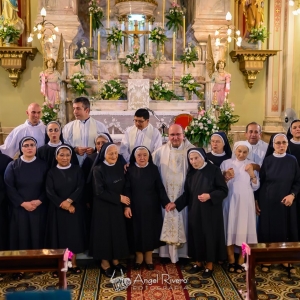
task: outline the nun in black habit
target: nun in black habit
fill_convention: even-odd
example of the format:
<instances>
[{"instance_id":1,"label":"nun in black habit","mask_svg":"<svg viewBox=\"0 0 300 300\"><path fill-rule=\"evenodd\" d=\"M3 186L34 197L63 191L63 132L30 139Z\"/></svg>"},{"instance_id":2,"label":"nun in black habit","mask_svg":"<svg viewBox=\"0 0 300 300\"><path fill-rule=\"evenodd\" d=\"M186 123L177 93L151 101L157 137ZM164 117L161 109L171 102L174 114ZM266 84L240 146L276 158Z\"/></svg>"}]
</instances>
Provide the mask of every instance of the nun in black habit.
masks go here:
<instances>
[{"instance_id":1,"label":"nun in black habit","mask_svg":"<svg viewBox=\"0 0 300 300\"><path fill-rule=\"evenodd\" d=\"M288 146L288 140L285 134L280 133L272 136L270 140L269 146L259 174L261 184L259 192L258 203L260 211L258 226L258 241L263 243L282 242L294 242L298 241L297 215L296 204L294 200L300 190L300 173L298 164L295 157L286 153Z\"/></svg>"},{"instance_id":2,"label":"nun in black habit","mask_svg":"<svg viewBox=\"0 0 300 300\"><path fill-rule=\"evenodd\" d=\"M37 157L47 162L48 168L49 169L56 166L57 162L55 156L55 152L57 147L63 144L64 144L61 127L59 123L55 121L52 121L47 124L45 134L45 145L42 146L38 148L37 153ZM79 165L79 164L76 153L75 153L74 149L70 146L72 150L71 164L75 165Z\"/></svg>"},{"instance_id":3,"label":"nun in black habit","mask_svg":"<svg viewBox=\"0 0 300 300\"><path fill-rule=\"evenodd\" d=\"M55 154L57 162L57 166L53 168L48 172L46 186L47 195L50 201L48 215L46 233L46 246L55 249L67 248L75 254L82 253L85 249L85 237L84 214L83 194L84 182L84 177L81 168L77 165L70 164L72 151L70 146L64 144L57 147ZM72 267L71 271L74 273L80 273L81 271L76 262L76 254L72 258ZM57 273L53 273L53 277L57 277Z\"/></svg>"},{"instance_id":4,"label":"nun in black habit","mask_svg":"<svg viewBox=\"0 0 300 300\"><path fill-rule=\"evenodd\" d=\"M4 181L4 174L8 164L13 160L10 157L6 155L1 153L1 150L0 153L0 251L7 250L9 249L8 245L9 237L9 228L8 205L8 201L6 193L6 189Z\"/></svg>"},{"instance_id":5,"label":"nun in black habit","mask_svg":"<svg viewBox=\"0 0 300 300\"><path fill-rule=\"evenodd\" d=\"M44 247L44 237L46 221L46 213L48 205L45 188L45 184L47 169L47 164L35 156L37 149L37 141L32 137L24 137L19 144L19 148L21 156L17 160L13 161L8 165L4 176L10 207L10 250L41 249Z\"/></svg>"},{"instance_id":6,"label":"nun in black habit","mask_svg":"<svg viewBox=\"0 0 300 300\"><path fill-rule=\"evenodd\" d=\"M221 260L225 260L227 255L226 251L222 203L228 193L228 188L220 169L216 166L207 160L206 154L203 148L190 148L187 153L189 166L184 188L184 193L174 203L170 203L166 209L169 210L175 208L180 211L186 206L188 206L188 255L197 262L188 272L193 275L204 269L203 261L206 261L205 269L202 275L205 278L211 277L213 270L213 263Z\"/></svg>"},{"instance_id":7,"label":"nun in black habit","mask_svg":"<svg viewBox=\"0 0 300 300\"><path fill-rule=\"evenodd\" d=\"M214 164L219 167L222 163L224 161L231 158L232 157L232 153L228 139L225 133L220 131L221 132L216 132L211 135L211 141L210 139L211 148L211 152L210 152L206 154L208 160L212 162Z\"/></svg>"},{"instance_id":8,"label":"nun in black habit","mask_svg":"<svg viewBox=\"0 0 300 300\"><path fill-rule=\"evenodd\" d=\"M117 146L110 142L103 145L100 152L95 166L92 170L93 174L92 178L93 186L93 213L91 229L91 244L90 249L92 256L96 259L102 260L101 265L101 270L107 277L111 277L114 269L121 270L126 273L126 268L119 263L118 259L128 256L129 252L127 240L126 228L123 204L129 205L130 201L128 197L124 196L123 191L125 185L124 166L118 160L118 151ZM112 266L108 263L112 259Z\"/></svg>"},{"instance_id":9,"label":"nun in black habit","mask_svg":"<svg viewBox=\"0 0 300 300\"><path fill-rule=\"evenodd\" d=\"M132 247L134 252L136 252L136 262L134 266L134 270L139 270L144 258L148 270L153 270L154 266L152 260L152 254L153 250L165 244L160 241L160 237L163 223L162 209L170 202L161 179L157 166L153 164L151 153L145 146L140 146L133 149L130 159L130 164L126 174L126 180L125 195L129 197L131 201L130 205L125 208L125 216L132 219L132 229L129 236L132 236Z\"/></svg>"}]
</instances>

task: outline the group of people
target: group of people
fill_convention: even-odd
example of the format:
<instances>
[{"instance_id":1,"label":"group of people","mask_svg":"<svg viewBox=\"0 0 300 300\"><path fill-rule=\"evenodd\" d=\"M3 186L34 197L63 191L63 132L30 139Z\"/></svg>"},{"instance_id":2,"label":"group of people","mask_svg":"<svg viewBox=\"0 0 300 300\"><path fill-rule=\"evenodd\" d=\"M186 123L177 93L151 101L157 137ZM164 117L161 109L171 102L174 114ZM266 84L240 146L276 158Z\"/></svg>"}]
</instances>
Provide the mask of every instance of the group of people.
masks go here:
<instances>
[{"instance_id":1,"label":"group of people","mask_svg":"<svg viewBox=\"0 0 300 300\"><path fill-rule=\"evenodd\" d=\"M144 262L148 270L155 269L151 255L156 248L163 264L191 258L196 262L188 273L194 274L202 271L205 279L213 274L213 263L228 260L228 272L245 272L241 247L243 243L300 241L300 199L296 200L300 187L300 119L292 123L288 135L280 133L272 136L269 145L261 140L261 128L255 121L246 126L246 141L236 142L232 151L225 132L216 132L211 137L211 152L207 153L201 148L194 147L184 136L184 129L178 124L170 125L168 132L168 142L163 145L160 132L149 123L149 113L145 108L135 111L133 126L127 129L119 149L113 142L104 125L89 116L90 108L88 98L81 97L74 100L73 105L75 120L61 128L59 123L51 122L46 126L40 122L41 111L38 104L32 103L27 110L28 120L13 130L0 148L0 250L13 249L68 248L74 253L71 270L75 273L81 272L76 262L76 254L89 250L89 254L101 262L101 271L110 278L115 270L126 272L126 267L118 260L136 254L133 269L139 270ZM17 145L20 155L18 159L11 160L17 153ZM270 266L265 264L261 271L268 271ZM293 266L286 265L288 271L294 272ZM23 273L17 273L15 279L20 279Z\"/></svg>"}]
</instances>

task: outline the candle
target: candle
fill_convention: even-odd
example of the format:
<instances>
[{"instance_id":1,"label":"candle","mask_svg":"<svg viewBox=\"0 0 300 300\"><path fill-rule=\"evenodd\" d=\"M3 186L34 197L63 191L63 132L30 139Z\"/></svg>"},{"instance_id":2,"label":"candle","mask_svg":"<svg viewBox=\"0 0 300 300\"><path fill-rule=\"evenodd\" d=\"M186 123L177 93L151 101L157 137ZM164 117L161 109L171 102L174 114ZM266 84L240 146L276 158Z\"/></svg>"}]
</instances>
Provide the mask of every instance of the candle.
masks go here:
<instances>
[{"instance_id":1,"label":"candle","mask_svg":"<svg viewBox=\"0 0 300 300\"><path fill-rule=\"evenodd\" d=\"M110 18L110 0L107 0L107 28L109 28Z\"/></svg>"},{"instance_id":2,"label":"candle","mask_svg":"<svg viewBox=\"0 0 300 300\"><path fill-rule=\"evenodd\" d=\"M185 24L185 16L183 16L183 49L185 49L186 39Z\"/></svg>"},{"instance_id":3,"label":"candle","mask_svg":"<svg viewBox=\"0 0 300 300\"><path fill-rule=\"evenodd\" d=\"M162 14L162 27L164 30L165 22L165 0L163 0L163 6L162 11L163 9Z\"/></svg>"},{"instance_id":4,"label":"candle","mask_svg":"<svg viewBox=\"0 0 300 300\"><path fill-rule=\"evenodd\" d=\"M92 48L92 14L90 14L90 48Z\"/></svg>"},{"instance_id":5,"label":"candle","mask_svg":"<svg viewBox=\"0 0 300 300\"><path fill-rule=\"evenodd\" d=\"M175 36L175 32L173 32L173 63L172 65L174 68L175 64L175 43L176 37Z\"/></svg>"},{"instance_id":6,"label":"candle","mask_svg":"<svg viewBox=\"0 0 300 300\"><path fill-rule=\"evenodd\" d=\"M100 66L100 29L98 32L98 66Z\"/></svg>"}]
</instances>

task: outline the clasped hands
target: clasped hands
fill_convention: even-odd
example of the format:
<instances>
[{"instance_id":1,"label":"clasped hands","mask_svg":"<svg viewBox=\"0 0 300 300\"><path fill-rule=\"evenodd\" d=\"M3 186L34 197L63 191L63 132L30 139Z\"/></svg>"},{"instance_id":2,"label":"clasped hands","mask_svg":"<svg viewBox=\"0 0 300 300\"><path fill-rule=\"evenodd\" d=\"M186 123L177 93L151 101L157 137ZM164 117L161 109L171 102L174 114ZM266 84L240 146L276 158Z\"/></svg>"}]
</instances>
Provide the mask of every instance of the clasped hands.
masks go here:
<instances>
[{"instance_id":1,"label":"clasped hands","mask_svg":"<svg viewBox=\"0 0 300 300\"><path fill-rule=\"evenodd\" d=\"M60 208L61 208L70 212L71 213L75 213L75 208L69 201L65 200L60 204Z\"/></svg>"},{"instance_id":2,"label":"clasped hands","mask_svg":"<svg viewBox=\"0 0 300 300\"><path fill-rule=\"evenodd\" d=\"M37 199L38 200L32 200L27 202L23 202L21 205L22 207L28 211L33 211L42 203L41 201Z\"/></svg>"},{"instance_id":3,"label":"clasped hands","mask_svg":"<svg viewBox=\"0 0 300 300\"><path fill-rule=\"evenodd\" d=\"M93 153L94 152L94 148L90 147L75 147L75 151L78 155L83 156L85 153L89 155Z\"/></svg>"}]
</instances>

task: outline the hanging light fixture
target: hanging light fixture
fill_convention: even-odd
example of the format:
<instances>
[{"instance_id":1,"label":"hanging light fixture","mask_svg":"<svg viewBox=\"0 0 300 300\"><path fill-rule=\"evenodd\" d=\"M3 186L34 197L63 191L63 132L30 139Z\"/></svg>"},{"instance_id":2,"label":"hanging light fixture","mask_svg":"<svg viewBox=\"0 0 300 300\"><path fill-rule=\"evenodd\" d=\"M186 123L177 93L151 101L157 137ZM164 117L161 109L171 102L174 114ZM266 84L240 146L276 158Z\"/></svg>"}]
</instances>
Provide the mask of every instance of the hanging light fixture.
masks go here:
<instances>
[{"instance_id":1,"label":"hanging light fixture","mask_svg":"<svg viewBox=\"0 0 300 300\"><path fill-rule=\"evenodd\" d=\"M289 2L289 6L293 7L293 12L292 10L293 15L298 16L296 15L300 15L300 0L290 0Z\"/></svg>"}]
</instances>

